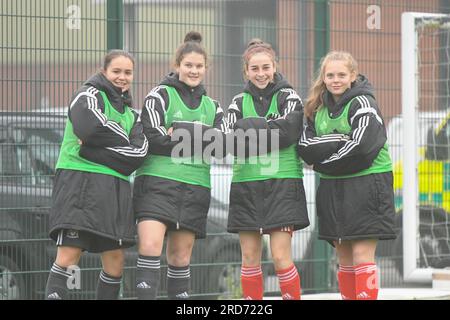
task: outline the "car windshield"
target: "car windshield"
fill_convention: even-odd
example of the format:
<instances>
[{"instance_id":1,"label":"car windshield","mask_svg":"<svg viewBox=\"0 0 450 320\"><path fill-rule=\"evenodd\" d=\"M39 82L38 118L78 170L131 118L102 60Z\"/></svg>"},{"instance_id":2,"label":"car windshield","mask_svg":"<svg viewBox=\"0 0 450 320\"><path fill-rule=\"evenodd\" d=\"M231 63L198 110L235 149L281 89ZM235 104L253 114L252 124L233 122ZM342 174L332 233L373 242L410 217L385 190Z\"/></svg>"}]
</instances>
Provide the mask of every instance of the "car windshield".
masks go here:
<instances>
[{"instance_id":1,"label":"car windshield","mask_svg":"<svg viewBox=\"0 0 450 320\"><path fill-rule=\"evenodd\" d=\"M37 175L53 175L56 162L58 158L60 146L62 138L62 130L54 129L29 129L27 132L27 137L26 144L28 145L31 155L35 162L35 170Z\"/></svg>"},{"instance_id":2,"label":"car windshield","mask_svg":"<svg viewBox=\"0 0 450 320\"><path fill-rule=\"evenodd\" d=\"M63 128L51 127L33 128L16 125L9 128L9 137L2 142L1 150L2 166L1 175L9 178L9 183L28 185L37 185L51 184L53 178L55 165L59 155L59 151L63 135Z\"/></svg>"}]
</instances>

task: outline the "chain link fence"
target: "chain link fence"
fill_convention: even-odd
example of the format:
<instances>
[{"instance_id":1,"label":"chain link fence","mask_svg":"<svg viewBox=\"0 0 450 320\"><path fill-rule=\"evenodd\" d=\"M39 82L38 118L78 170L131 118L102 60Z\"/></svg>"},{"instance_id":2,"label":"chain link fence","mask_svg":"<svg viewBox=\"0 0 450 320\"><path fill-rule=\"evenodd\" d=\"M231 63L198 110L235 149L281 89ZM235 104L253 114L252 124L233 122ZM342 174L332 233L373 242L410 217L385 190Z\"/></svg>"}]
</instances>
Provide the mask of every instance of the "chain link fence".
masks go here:
<instances>
[{"instance_id":1,"label":"chain link fence","mask_svg":"<svg viewBox=\"0 0 450 320\"><path fill-rule=\"evenodd\" d=\"M375 86L379 103L387 123L400 113L400 16L403 11L449 12L449 1L380 1L220 0L163 1L159 0L36 0L0 0L1 38L0 80L2 89L0 102L0 299L42 299L48 272L55 257L56 247L47 234L53 175L67 112L67 104L73 92L92 74L100 68L103 55L111 48L125 48L133 54L136 61L135 75L132 91L136 110L140 109L146 95L171 69L174 52L188 31L197 29L203 36L203 43L209 54L208 72L204 82L209 95L218 100L225 110L232 98L243 86L241 55L250 39L257 37L271 43L279 55L279 68L304 100L321 57L330 49L342 49L352 52L360 64L360 71L367 76ZM208 225L208 238L196 242L191 265L192 298L240 298L240 251L238 238L226 232L230 167L218 164L212 168L212 199ZM301 273L303 293L337 291L335 269L336 261L329 246L324 242L316 240L314 200L315 176L311 170L305 169L305 183L311 226L293 235L293 257ZM381 270L381 287L406 286L400 275L401 256L393 250L394 242L380 244L378 260ZM97 255L84 254L80 262L81 274L80 289L73 290L72 299L93 299L101 262ZM122 285L122 299L135 299L134 282L136 247L127 251L126 268ZM266 295L278 295L278 282L271 262L268 241L265 237L263 260ZM160 296L166 297L165 279L163 275ZM162 261L162 275L166 270L166 262Z\"/></svg>"}]
</instances>

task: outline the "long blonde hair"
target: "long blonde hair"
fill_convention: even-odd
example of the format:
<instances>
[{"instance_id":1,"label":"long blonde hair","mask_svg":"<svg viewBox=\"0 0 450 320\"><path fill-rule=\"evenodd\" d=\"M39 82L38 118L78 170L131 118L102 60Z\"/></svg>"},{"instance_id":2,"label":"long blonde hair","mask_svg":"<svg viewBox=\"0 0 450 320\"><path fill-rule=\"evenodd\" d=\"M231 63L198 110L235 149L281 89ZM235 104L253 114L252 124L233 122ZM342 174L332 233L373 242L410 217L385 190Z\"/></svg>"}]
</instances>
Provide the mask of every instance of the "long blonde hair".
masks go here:
<instances>
[{"instance_id":1,"label":"long blonde hair","mask_svg":"<svg viewBox=\"0 0 450 320\"><path fill-rule=\"evenodd\" d=\"M324 82L325 72L325 68L327 64L331 61L345 61L350 72L353 73L358 74L358 66L356 61L350 53L343 51L330 51L326 56L321 59L320 66L315 79L312 86L309 91L304 111L305 115L312 120L314 114L319 108L323 103L322 99L323 93L327 90Z\"/></svg>"}]
</instances>

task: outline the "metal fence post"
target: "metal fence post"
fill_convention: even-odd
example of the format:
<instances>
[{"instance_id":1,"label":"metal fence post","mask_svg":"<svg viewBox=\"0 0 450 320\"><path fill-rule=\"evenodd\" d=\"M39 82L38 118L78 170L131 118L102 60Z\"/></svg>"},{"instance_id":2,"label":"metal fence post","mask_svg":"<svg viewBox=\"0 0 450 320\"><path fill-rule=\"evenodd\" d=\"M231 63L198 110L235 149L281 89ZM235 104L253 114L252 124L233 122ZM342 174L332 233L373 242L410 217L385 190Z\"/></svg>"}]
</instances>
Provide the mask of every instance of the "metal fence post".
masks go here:
<instances>
[{"instance_id":1,"label":"metal fence post","mask_svg":"<svg viewBox=\"0 0 450 320\"><path fill-rule=\"evenodd\" d=\"M116 49L123 49L123 0L107 0L107 50Z\"/></svg>"},{"instance_id":2,"label":"metal fence post","mask_svg":"<svg viewBox=\"0 0 450 320\"><path fill-rule=\"evenodd\" d=\"M314 4L314 50L314 70L318 70L320 66L320 60L329 51L330 37L329 10L329 0L317 0ZM330 284L329 277L330 277L329 266L331 255L331 250L328 244L324 241L318 241L317 236L314 240L313 249L313 253L314 261L316 261L316 265L314 269L314 288L319 291L323 291L325 289L329 289ZM320 181L318 175L316 173L316 187ZM315 231L314 234L317 235L318 224L316 223Z\"/></svg>"}]
</instances>

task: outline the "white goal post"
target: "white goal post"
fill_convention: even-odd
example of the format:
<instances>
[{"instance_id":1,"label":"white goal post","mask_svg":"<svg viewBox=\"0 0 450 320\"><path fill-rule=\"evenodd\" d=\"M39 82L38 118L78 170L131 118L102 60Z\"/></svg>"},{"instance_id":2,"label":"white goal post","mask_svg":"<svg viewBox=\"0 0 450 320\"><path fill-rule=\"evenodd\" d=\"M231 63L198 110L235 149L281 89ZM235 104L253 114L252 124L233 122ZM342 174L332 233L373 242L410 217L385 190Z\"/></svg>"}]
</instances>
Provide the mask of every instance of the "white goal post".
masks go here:
<instances>
[{"instance_id":1,"label":"white goal post","mask_svg":"<svg viewBox=\"0 0 450 320\"><path fill-rule=\"evenodd\" d=\"M403 277L406 282L419 282L426 283L432 281L433 268L420 266L418 261L420 256L419 237L419 207L420 205L418 197L419 188L418 165L419 160L418 143L418 131L419 121L418 117L419 109L419 87L418 34L417 30L419 24L421 24L448 16L443 14L417 13L407 12L402 14L401 27L402 103L403 129L403 152L402 156L403 160Z\"/></svg>"}]
</instances>

